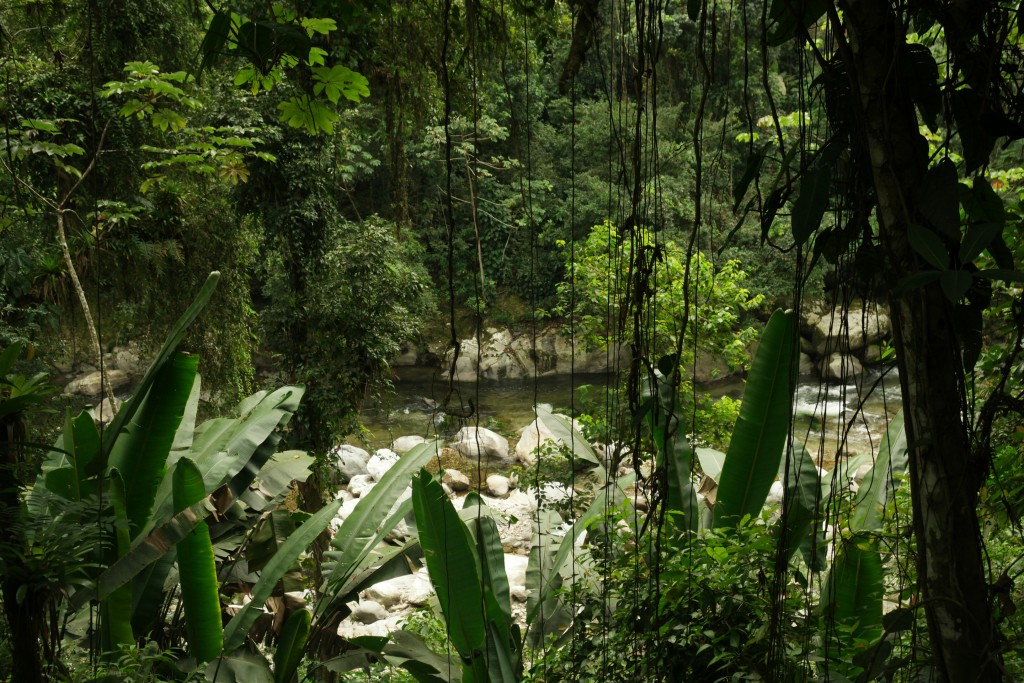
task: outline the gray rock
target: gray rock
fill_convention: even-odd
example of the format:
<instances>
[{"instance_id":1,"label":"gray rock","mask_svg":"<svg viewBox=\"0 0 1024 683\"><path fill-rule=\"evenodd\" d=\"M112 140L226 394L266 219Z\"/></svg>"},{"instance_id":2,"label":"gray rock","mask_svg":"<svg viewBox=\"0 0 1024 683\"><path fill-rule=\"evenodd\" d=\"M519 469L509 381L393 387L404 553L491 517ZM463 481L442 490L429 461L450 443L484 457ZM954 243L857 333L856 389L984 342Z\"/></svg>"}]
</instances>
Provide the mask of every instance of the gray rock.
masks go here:
<instances>
[{"instance_id":1,"label":"gray rock","mask_svg":"<svg viewBox=\"0 0 1024 683\"><path fill-rule=\"evenodd\" d=\"M390 449L378 449L368 460L366 466L367 473L376 481L379 481L384 475L399 459L399 455Z\"/></svg>"},{"instance_id":2,"label":"gray rock","mask_svg":"<svg viewBox=\"0 0 1024 683\"><path fill-rule=\"evenodd\" d=\"M837 311L833 314L822 315L811 331L811 337L817 355L827 355L838 351L847 352L859 350L871 344L877 343L891 334L891 323L888 315L878 304L869 304L865 307L853 306L843 315L841 311Z\"/></svg>"},{"instance_id":3,"label":"gray rock","mask_svg":"<svg viewBox=\"0 0 1024 683\"><path fill-rule=\"evenodd\" d=\"M486 484L488 489L491 494L500 498L504 497L509 493L511 486L510 480L504 476L496 474L491 474L486 479Z\"/></svg>"},{"instance_id":4,"label":"gray rock","mask_svg":"<svg viewBox=\"0 0 1024 683\"><path fill-rule=\"evenodd\" d=\"M806 352L801 352L799 362L799 375L802 377L817 375L818 370L816 365L810 356Z\"/></svg>"},{"instance_id":5,"label":"gray rock","mask_svg":"<svg viewBox=\"0 0 1024 683\"><path fill-rule=\"evenodd\" d=\"M97 371L76 378L65 386L64 393L88 396L100 396L103 391L101 373ZM116 369L108 369L106 373L106 383L115 392L131 383L131 378L125 371Z\"/></svg>"},{"instance_id":6,"label":"gray rock","mask_svg":"<svg viewBox=\"0 0 1024 683\"><path fill-rule=\"evenodd\" d=\"M348 489L352 495L358 498L362 497L374 487L376 483L374 479L368 474L354 476L349 482Z\"/></svg>"},{"instance_id":7,"label":"gray rock","mask_svg":"<svg viewBox=\"0 0 1024 683\"><path fill-rule=\"evenodd\" d=\"M334 462L335 468L346 480L350 480L356 476L366 474L367 472L366 466L370 456L366 451L355 446L344 444L334 449L331 454Z\"/></svg>"},{"instance_id":8,"label":"gray rock","mask_svg":"<svg viewBox=\"0 0 1024 683\"><path fill-rule=\"evenodd\" d=\"M405 618L405 614L390 614L385 618L369 623L363 623L349 616L340 623L337 632L338 636L345 640L350 640L360 637L368 637L386 638L401 627L401 623Z\"/></svg>"},{"instance_id":9,"label":"gray rock","mask_svg":"<svg viewBox=\"0 0 1024 683\"><path fill-rule=\"evenodd\" d=\"M528 597L526 586L526 575L528 564L528 556L524 555L506 553L504 556L504 561L506 573L508 579L511 597L518 602L526 602Z\"/></svg>"},{"instance_id":10,"label":"gray rock","mask_svg":"<svg viewBox=\"0 0 1024 683\"><path fill-rule=\"evenodd\" d=\"M882 362L882 358L883 348L881 344L870 344L863 349L861 356L862 360L865 365L876 365Z\"/></svg>"},{"instance_id":11,"label":"gray rock","mask_svg":"<svg viewBox=\"0 0 1024 683\"><path fill-rule=\"evenodd\" d=\"M347 605L351 611L350 617L354 620L364 624L370 624L387 618L389 614L385 608L379 603L372 600L363 600L356 602L349 602Z\"/></svg>"},{"instance_id":12,"label":"gray rock","mask_svg":"<svg viewBox=\"0 0 1024 683\"><path fill-rule=\"evenodd\" d=\"M528 467L536 464L536 452L539 447L548 442L558 445L570 445L550 431L544 422L538 418L528 425L520 430L520 436L515 449L515 460ZM583 440L582 434L577 434L577 438ZM574 427L578 430L577 422L573 421Z\"/></svg>"},{"instance_id":13,"label":"gray rock","mask_svg":"<svg viewBox=\"0 0 1024 683\"><path fill-rule=\"evenodd\" d=\"M122 405L122 401L114 397L113 407L111 407L111 403L109 398L104 398L101 402L98 407L91 409L90 413L95 421L99 424L108 424L113 418Z\"/></svg>"},{"instance_id":14,"label":"gray rock","mask_svg":"<svg viewBox=\"0 0 1024 683\"><path fill-rule=\"evenodd\" d=\"M479 457L502 461L509 461L509 447L507 439L496 433L485 428L469 427L464 427L457 432L452 447L465 457L472 459Z\"/></svg>"},{"instance_id":15,"label":"gray rock","mask_svg":"<svg viewBox=\"0 0 1024 683\"><path fill-rule=\"evenodd\" d=\"M629 351L623 346L610 351L605 349L585 350L580 346L572 344L571 339L555 326L536 332L514 336L507 330L488 328L482 336L480 346L474 337L460 342L460 352L456 367L456 377L462 381L475 381L479 377L490 380L511 380L559 374L608 372L612 367L628 365ZM454 354L449 350L445 356L445 371L450 367Z\"/></svg>"},{"instance_id":16,"label":"gray rock","mask_svg":"<svg viewBox=\"0 0 1024 683\"><path fill-rule=\"evenodd\" d=\"M699 383L707 383L728 377L732 372L727 362L721 357L701 349L696 355L693 378Z\"/></svg>"},{"instance_id":17,"label":"gray rock","mask_svg":"<svg viewBox=\"0 0 1024 683\"><path fill-rule=\"evenodd\" d=\"M403 454L409 451L416 446L422 444L427 440L424 437L416 435L408 435L396 438L393 442L390 449L397 453Z\"/></svg>"},{"instance_id":18,"label":"gray rock","mask_svg":"<svg viewBox=\"0 0 1024 683\"><path fill-rule=\"evenodd\" d=\"M416 573L397 577L380 582L366 589L363 594L363 599L372 600L389 609L399 605L410 605L419 606L426 605L434 591L425 569Z\"/></svg>"},{"instance_id":19,"label":"gray rock","mask_svg":"<svg viewBox=\"0 0 1024 683\"><path fill-rule=\"evenodd\" d=\"M458 470L449 468L445 470L442 478L442 482L448 485L452 491L459 492L468 491L471 485L469 479L465 474Z\"/></svg>"},{"instance_id":20,"label":"gray rock","mask_svg":"<svg viewBox=\"0 0 1024 683\"><path fill-rule=\"evenodd\" d=\"M393 367L409 367L416 366L418 362L418 351L416 345L411 342L407 342L402 345L401 350L399 355L390 362Z\"/></svg>"},{"instance_id":21,"label":"gray rock","mask_svg":"<svg viewBox=\"0 0 1024 683\"><path fill-rule=\"evenodd\" d=\"M503 545L506 551L513 550L523 552L529 552L532 542L533 526L532 522L537 508L535 498L520 490L514 490L505 498L495 498L485 495L481 496L485 504L501 517L497 522ZM454 501L455 507L461 507L465 500L465 496Z\"/></svg>"},{"instance_id":22,"label":"gray rock","mask_svg":"<svg viewBox=\"0 0 1024 683\"><path fill-rule=\"evenodd\" d=\"M830 381L847 381L861 376L863 369L861 363L856 357L839 353L832 353L821 360L819 364L819 370L823 379Z\"/></svg>"}]
</instances>

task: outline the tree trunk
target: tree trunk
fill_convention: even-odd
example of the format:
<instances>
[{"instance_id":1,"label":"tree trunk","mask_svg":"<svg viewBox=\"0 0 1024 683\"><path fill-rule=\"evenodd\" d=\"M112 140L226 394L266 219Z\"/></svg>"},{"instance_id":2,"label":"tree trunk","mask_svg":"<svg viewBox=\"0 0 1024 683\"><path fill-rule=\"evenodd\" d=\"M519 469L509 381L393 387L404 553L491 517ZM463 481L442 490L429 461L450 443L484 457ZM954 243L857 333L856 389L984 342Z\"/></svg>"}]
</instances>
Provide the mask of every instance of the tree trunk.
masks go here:
<instances>
[{"instance_id":1,"label":"tree trunk","mask_svg":"<svg viewBox=\"0 0 1024 683\"><path fill-rule=\"evenodd\" d=\"M900 292L894 286L906 275L923 269L907 238L910 223L929 226L915 200L916 191L928 168L928 145L919 132L917 117L907 84L900 83L896 66L897 46L906 43L906 27L900 23L888 1L862 0L842 3L852 92L858 108L856 138L870 159L877 198L880 237L884 252L909 447L914 529L918 552L918 578L938 678L949 683L1003 680L998 638L987 590L976 507L978 489L984 479L984 468L972 462L968 438L961 345L953 321L953 308L937 283Z\"/></svg>"}]
</instances>

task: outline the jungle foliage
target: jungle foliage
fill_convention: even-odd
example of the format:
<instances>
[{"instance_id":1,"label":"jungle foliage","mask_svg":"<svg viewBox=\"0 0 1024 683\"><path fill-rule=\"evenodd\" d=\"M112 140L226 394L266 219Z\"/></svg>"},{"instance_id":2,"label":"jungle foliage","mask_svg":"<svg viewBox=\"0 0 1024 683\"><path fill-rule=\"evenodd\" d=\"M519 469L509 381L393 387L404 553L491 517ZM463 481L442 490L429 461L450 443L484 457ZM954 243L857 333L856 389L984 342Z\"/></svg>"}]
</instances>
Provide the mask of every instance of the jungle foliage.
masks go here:
<instances>
[{"instance_id":1,"label":"jungle foliage","mask_svg":"<svg viewBox=\"0 0 1024 683\"><path fill-rule=\"evenodd\" d=\"M991 0L655 2L651 0L477 0L233 3L156 0L18 2L0 7L0 511L2 515L0 679L16 680L301 680L398 671L419 681L679 680L1000 681L1022 676L1020 616L1024 314L1021 298L1024 204L1021 4ZM565 418L538 408L538 416L574 447L544 455L580 499L537 512L524 631L512 617L496 522L479 496L458 513L424 466L435 454L432 444L408 452L328 539L324 531L340 506L328 488L328 450L357 429L360 403L387 384L389 364L405 342L440 355L494 321L525 330L555 323L585 348L630 348L619 395L582 420L613 455L601 453ZM824 474L791 426L799 343L796 312L810 298L844 309L865 298L888 304L904 405L869 462L847 462ZM429 570L439 609L388 638L338 644L335 628L367 581L423 565ZM156 360L106 427L64 407L44 378L85 362L102 369L106 352L132 340ZM693 391L694 364L708 354L747 374L743 401L711 407ZM266 628L259 607L297 584L315 591L315 603ZM403 545L381 542L406 517L419 532ZM253 599L231 615L224 605L245 590Z\"/></svg>"}]
</instances>

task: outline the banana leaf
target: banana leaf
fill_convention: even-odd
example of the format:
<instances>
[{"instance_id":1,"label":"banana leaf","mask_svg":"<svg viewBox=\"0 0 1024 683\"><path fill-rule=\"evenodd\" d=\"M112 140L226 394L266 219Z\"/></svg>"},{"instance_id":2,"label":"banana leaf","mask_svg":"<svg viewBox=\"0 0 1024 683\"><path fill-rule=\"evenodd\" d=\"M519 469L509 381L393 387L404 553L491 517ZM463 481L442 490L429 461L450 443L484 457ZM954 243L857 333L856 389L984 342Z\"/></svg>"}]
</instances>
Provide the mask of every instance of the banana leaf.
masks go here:
<instances>
[{"instance_id":1,"label":"banana leaf","mask_svg":"<svg viewBox=\"0 0 1024 683\"><path fill-rule=\"evenodd\" d=\"M300 609L289 616L282 630L274 657L274 683L290 683L294 677L302 660L303 652L311 629L311 613L305 609Z\"/></svg>"},{"instance_id":2,"label":"banana leaf","mask_svg":"<svg viewBox=\"0 0 1024 683\"><path fill-rule=\"evenodd\" d=\"M591 504L568 529L555 548L553 542L553 532L561 523L561 518L554 511L540 510L528 562L526 579L528 594L526 619L531 644L538 645L546 635L565 629L571 621L571 610L561 602L556 592L562 585L562 574L572 557L572 553L580 535L594 524L604 519L607 514L621 512L624 518L632 518L632 505L626 497L623 489L635 481L635 473L630 473L600 489Z\"/></svg>"},{"instance_id":3,"label":"banana leaf","mask_svg":"<svg viewBox=\"0 0 1024 683\"><path fill-rule=\"evenodd\" d=\"M176 354L155 373L153 383L130 422L123 425L122 431L110 446L108 467L118 469L131 486L126 492L126 510L134 537L146 526L153 508L156 493L166 472L168 454L181 421L195 380L199 357L192 355Z\"/></svg>"},{"instance_id":4,"label":"banana leaf","mask_svg":"<svg viewBox=\"0 0 1024 683\"><path fill-rule=\"evenodd\" d=\"M776 532L783 547L782 552L787 561L802 547L807 547L808 540L812 539L807 559L810 566L816 566L817 549L812 536L817 533L818 523L822 516L820 511L823 499L820 477L816 466L803 444L793 443L793 457L787 469L784 461L780 478L785 482L784 487L783 513ZM824 549L824 539L818 537L818 541Z\"/></svg>"},{"instance_id":5,"label":"banana leaf","mask_svg":"<svg viewBox=\"0 0 1024 683\"><path fill-rule=\"evenodd\" d=\"M882 621L883 571L881 556L875 540L864 536L855 536L843 541L838 550L827 579L821 602L822 613L826 621L846 627L855 638L871 639L880 634Z\"/></svg>"},{"instance_id":6,"label":"banana leaf","mask_svg":"<svg viewBox=\"0 0 1024 683\"><path fill-rule=\"evenodd\" d=\"M101 612L102 632L105 636L103 646L105 652L113 651L122 646L134 644L135 640L131 624L132 592L130 585L125 585L110 593L101 603ZM124 480L116 468L109 473L109 492L115 519L115 540L114 551L118 557L123 557L129 550L130 544L126 503L126 496Z\"/></svg>"},{"instance_id":7,"label":"banana leaf","mask_svg":"<svg viewBox=\"0 0 1024 683\"><path fill-rule=\"evenodd\" d=\"M480 561L468 529L460 519L438 480L422 469L417 477L413 477L412 490L413 507L426 565L446 623L448 636L463 660L471 666L478 660L487 636L482 587L478 569Z\"/></svg>"},{"instance_id":8,"label":"banana leaf","mask_svg":"<svg viewBox=\"0 0 1024 683\"><path fill-rule=\"evenodd\" d=\"M570 448L575 459L595 465L602 466L602 462L584 436L577 430L568 416L553 413L549 408L539 405L536 408L537 417L555 437L561 443Z\"/></svg>"},{"instance_id":9,"label":"banana leaf","mask_svg":"<svg viewBox=\"0 0 1024 683\"><path fill-rule=\"evenodd\" d=\"M243 645L249 630L259 614L259 611L278 583L294 562L327 527L341 506L341 501L337 500L327 505L304 522L278 551L261 573L260 579L253 588L251 594L252 598L232 619L224 629L224 652L230 654Z\"/></svg>"},{"instance_id":10,"label":"banana leaf","mask_svg":"<svg viewBox=\"0 0 1024 683\"><path fill-rule=\"evenodd\" d=\"M210 662L205 668L206 680L215 683L275 683L274 676L266 659L258 653L243 649L234 652L222 655Z\"/></svg>"},{"instance_id":11,"label":"banana leaf","mask_svg":"<svg viewBox=\"0 0 1024 683\"><path fill-rule=\"evenodd\" d=\"M671 516L672 523L676 528L697 531L700 523L697 503L696 490L693 485L692 474L694 451L685 436L681 432L680 416L682 412L677 390L673 380L677 367L674 356L667 356L658 363L665 371L653 381L645 381L645 414L657 451L657 463L659 470L663 471L667 487L665 505L670 512L682 513L682 521L676 513Z\"/></svg>"},{"instance_id":12,"label":"banana leaf","mask_svg":"<svg viewBox=\"0 0 1024 683\"><path fill-rule=\"evenodd\" d=\"M208 527L204 521L199 521L190 533L177 543L177 550L180 586L190 653L199 662L210 661L220 654L223 641L223 634L216 565ZM206 495L202 475L191 460L183 458L176 464L173 480L173 497L175 509L183 509L202 500Z\"/></svg>"},{"instance_id":13,"label":"banana leaf","mask_svg":"<svg viewBox=\"0 0 1024 683\"><path fill-rule=\"evenodd\" d=\"M408 671L418 683L459 683L463 680L461 663L457 658L439 654L430 649L421 636L408 631L400 630L391 634L390 640L386 639L359 638L354 640L354 644L362 648L354 653L354 662L345 662L345 656L324 663L325 667L332 671L348 671L366 664L366 655L370 654L382 657L391 665L401 667Z\"/></svg>"},{"instance_id":14,"label":"banana leaf","mask_svg":"<svg viewBox=\"0 0 1024 683\"><path fill-rule=\"evenodd\" d=\"M201 521L214 512L222 513L225 505L230 503L230 498L224 496L224 491L217 491L177 514L169 521L140 541L134 544L130 551L105 570L97 579L97 590L84 588L76 592L69 601L69 610L73 612L85 605L92 598L98 596L102 600L134 578L154 562L162 558Z\"/></svg>"},{"instance_id":15,"label":"banana leaf","mask_svg":"<svg viewBox=\"0 0 1024 683\"><path fill-rule=\"evenodd\" d=\"M391 529L384 521L390 517L389 524L394 524L406 513L389 515L408 485L413 473L420 469L437 451L437 442L426 442L415 447L403 455L385 474L369 493L360 498L359 502L337 531L332 542L333 551L328 552L333 564L324 584L323 595L330 597L321 601L316 610L316 617L321 618L330 611L339 609L339 601L345 597L341 590L353 573L359 568L370 553Z\"/></svg>"},{"instance_id":16,"label":"banana leaf","mask_svg":"<svg viewBox=\"0 0 1024 683\"><path fill-rule=\"evenodd\" d=\"M477 513L469 522L469 528L476 542L481 563L480 565L486 617L490 625L491 636L488 640L488 652L489 670L506 671L510 673L514 669L515 649L511 636L513 623L511 609L511 593L504 562L504 553L498 529L494 519L488 513L487 507L482 498L474 492L465 497L464 506Z\"/></svg>"},{"instance_id":17,"label":"banana leaf","mask_svg":"<svg viewBox=\"0 0 1024 683\"><path fill-rule=\"evenodd\" d=\"M304 390L301 386L284 386L272 392L259 392L243 401L236 409L238 418L216 418L205 422L196 428L191 447L188 451L172 453L170 460L171 466L179 458L187 455L202 473L206 489L213 490L230 481L232 493L238 499L252 479L234 481L234 477L258 460L261 468L275 452L280 437L274 432L286 424L299 406ZM159 485L154 496L153 512L148 525L143 528L143 534L165 522L173 513L170 476Z\"/></svg>"},{"instance_id":18,"label":"banana leaf","mask_svg":"<svg viewBox=\"0 0 1024 683\"><path fill-rule=\"evenodd\" d=\"M136 388L133 398L123 404L105 431L103 438L103 455L109 454L125 425L132 421L163 367L175 353L178 346L184 338L187 328L199 315L209 301L219 281L220 273L216 271L210 273L196 298L186 311L175 324L153 362ZM104 457L104 467L108 463Z\"/></svg>"},{"instance_id":19,"label":"banana leaf","mask_svg":"<svg viewBox=\"0 0 1024 683\"><path fill-rule=\"evenodd\" d=\"M878 454L872 467L863 480L857 494L851 525L851 530L855 532L867 532L881 529L886 506L895 494L899 479L907 470L909 459L903 412L901 410L892 421L880 442Z\"/></svg>"},{"instance_id":20,"label":"banana leaf","mask_svg":"<svg viewBox=\"0 0 1024 683\"><path fill-rule=\"evenodd\" d=\"M181 454L185 453L190 449L194 436L202 384L201 377L197 374L185 406L179 426L172 443L168 460L168 465L172 464Z\"/></svg>"},{"instance_id":21,"label":"banana leaf","mask_svg":"<svg viewBox=\"0 0 1024 683\"><path fill-rule=\"evenodd\" d=\"M565 630L572 623L572 614L561 601L557 592L562 586L561 568L569 554L559 562L554 556L558 553L554 533L562 524L562 518L553 510L543 508L537 511L531 548L529 553L526 576L527 604L527 634L529 645L539 647L547 635ZM573 537L579 534L569 530L561 542L573 542Z\"/></svg>"},{"instance_id":22,"label":"banana leaf","mask_svg":"<svg viewBox=\"0 0 1024 683\"><path fill-rule=\"evenodd\" d=\"M292 489L292 482L305 482L311 474L311 468L316 459L302 451L291 450L276 453L265 463L253 485L247 486L237 497L256 513L277 507ZM260 448L272 445L276 447L278 434L274 433ZM233 488L236 481L232 480L228 485Z\"/></svg>"},{"instance_id":23,"label":"banana leaf","mask_svg":"<svg viewBox=\"0 0 1024 683\"><path fill-rule=\"evenodd\" d=\"M739 415L730 440L730 444L722 470L715 507L714 526L718 528L732 526L745 516L755 517L759 515L778 470L789 430L793 388L793 365L796 333L795 312L776 311L767 324L749 374Z\"/></svg>"},{"instance_id":24,"label":"banana leaf","mask_svg":"<svg viewBox=\"0 0 1024 683\"><path fill-rule=\"evenodd\" d=\"M93 418L83 411L73 418L66 416L64 427L53 448L46 455L35 483L26 499L26 506L30 515L38 517L52 514L51 499L56 496L72 500L80 500L99 493L105 484L99 464L100 437Z\"/></svg>"}]
</instances>

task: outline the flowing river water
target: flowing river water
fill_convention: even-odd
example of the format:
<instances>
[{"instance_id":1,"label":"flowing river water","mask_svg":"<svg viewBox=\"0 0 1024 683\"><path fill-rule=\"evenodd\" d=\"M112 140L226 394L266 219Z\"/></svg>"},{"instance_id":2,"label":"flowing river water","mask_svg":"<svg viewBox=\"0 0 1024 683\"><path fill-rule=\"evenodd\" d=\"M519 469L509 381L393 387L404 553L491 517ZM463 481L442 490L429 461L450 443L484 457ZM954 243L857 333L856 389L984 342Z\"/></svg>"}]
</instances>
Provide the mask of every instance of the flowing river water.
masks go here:
<instances>
[{"instance_id":1,"label":"flowing river water","mask_svg":"<svg viewBox=\"0 0 1024 683\"><path fill-rule=\"evenodd\" d=\"M516 432L534 420L533 406L537 403L550 404L556 411L569 412L570 407L582 412L601 403L610 375L567 375L515 381L483 381L475 383L455 383L450 394L446 375L432 368L401 368L392 391L366 405L361 417L366 430L360 439L370 448L388 447L396 437L407 435L443 436L453 421L445 424L443 413L468 412L472 402L473 414L466 422L509 434ZM900 391L898 377L894 368L888 371L868 370L858 384L826 384L806 377L798 384L794 401L794 437L803 441L822 467L830 470L839 458L875 452L888 423L900 408ZM744 381L735 379L704 388L713 395L741 398Z\"/></svg>"}]
</instances>

